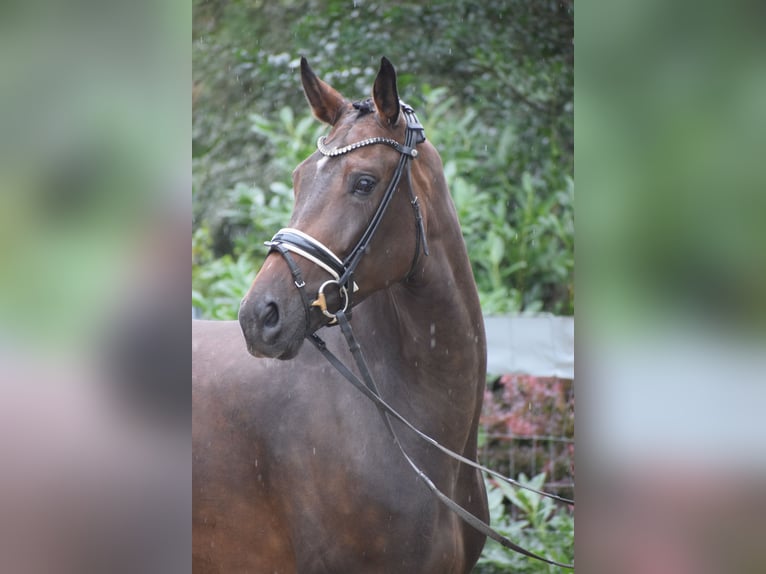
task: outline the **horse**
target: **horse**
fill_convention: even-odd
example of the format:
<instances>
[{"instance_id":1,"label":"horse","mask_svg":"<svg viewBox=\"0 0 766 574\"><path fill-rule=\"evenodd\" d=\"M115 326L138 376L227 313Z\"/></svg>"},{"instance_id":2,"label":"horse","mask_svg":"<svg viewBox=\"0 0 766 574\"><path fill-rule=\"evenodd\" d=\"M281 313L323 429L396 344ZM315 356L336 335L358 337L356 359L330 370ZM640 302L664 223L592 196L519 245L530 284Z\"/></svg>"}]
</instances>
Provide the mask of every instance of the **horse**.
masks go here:
<instances>
[{"instance_id":1,"label":"horse","mask_svg":"<svg viewBox=\"0 0 766 574\"><path fill-rule=\"evenodd\" d=\"M461 574L470 572L479 558L486 538L440 502L402 454L406 453L439 490L481 520L488 521L487 494L479 471L444 455L414 435L400 421L389 419L321 356L317 334L345 365L356 360L337 325L339 316L352 326L379 395L417 428L465 458L476 460L478 427L486 375L486 338L476 285L439 154L424 136L412 109L399 100L395 68L383 57L368 100L351 101L316 76L304 57L300 68L303 90L315 118L330 126L330 132L293 172L295 203L289 225L269 242L270 250L240 306L238 321L193 321L193 566L195 573L384 573Z\"/></svg>"}]
</instances>

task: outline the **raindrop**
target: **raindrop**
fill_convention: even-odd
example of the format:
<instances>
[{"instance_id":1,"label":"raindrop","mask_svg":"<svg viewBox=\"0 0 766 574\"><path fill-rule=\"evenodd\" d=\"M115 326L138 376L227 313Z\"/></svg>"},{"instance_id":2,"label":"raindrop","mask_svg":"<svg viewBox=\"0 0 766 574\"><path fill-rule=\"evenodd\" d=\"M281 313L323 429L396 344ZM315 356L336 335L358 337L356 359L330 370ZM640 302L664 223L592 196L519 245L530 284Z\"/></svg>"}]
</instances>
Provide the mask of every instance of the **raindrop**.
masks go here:
<instances>
[{"instance_id":1,"label":"raindrop","mask_svg":"<svg viewBox=\"0 0 766 574\"><path fill-rule=\"evenodd\" d=\"M313 450L313 455L316 455L316 447L313 447L312 452Z\"/></svg>"}]
</instances>

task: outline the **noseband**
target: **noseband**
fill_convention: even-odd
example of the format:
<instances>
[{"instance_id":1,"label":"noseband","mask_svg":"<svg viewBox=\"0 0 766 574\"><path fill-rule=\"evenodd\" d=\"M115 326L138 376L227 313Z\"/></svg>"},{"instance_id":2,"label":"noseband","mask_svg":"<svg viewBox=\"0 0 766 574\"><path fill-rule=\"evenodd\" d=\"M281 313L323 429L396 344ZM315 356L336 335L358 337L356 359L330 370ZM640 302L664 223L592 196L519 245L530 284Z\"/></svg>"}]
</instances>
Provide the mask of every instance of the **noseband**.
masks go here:
<instances>
[{"instance_id":1,"label":"noseband","mask_svg":"<svg viewBox=\"0 0 766 574\"><path fill-rule=\"evenodd\" d=\"M331 319L330 326L337 323L336 314L328 311L324 290L329 285L337 285L343 313L350 309L352 294L359 289L353 278L354 273L371 242L398 187L403 174L407 175L411 203L415 213L417 242L413 259L408 276L413 272L422 246L424 253L428 256L428 248L418 201L412 188L410 176L410 161L418 156L417 144L426 141L424 129L410 106L400 101L400 106L406 120L405 143L401 144L393 139L382 137L373 137L338 148L327 148L324 137L320 137L317 143L318 151L326 157L335 157L346 154L366 146L379 144L388 145L400 153L399 161L375 213L355 246L343 260L324 244L302 231L292 228L284 228L277 232L266 245L270 247L269 251L277 251L285 260L291 272L295 286L300 292L304 307L307 326L310 332L310 307L318 307L325 316ZM294 253L319 266L333 277L321 285L314 300L310 301L305 289L305 284L300 270L290 253ZM355 107L359 108L365 104L354 103Z\"/></svg>"}]
</instances>

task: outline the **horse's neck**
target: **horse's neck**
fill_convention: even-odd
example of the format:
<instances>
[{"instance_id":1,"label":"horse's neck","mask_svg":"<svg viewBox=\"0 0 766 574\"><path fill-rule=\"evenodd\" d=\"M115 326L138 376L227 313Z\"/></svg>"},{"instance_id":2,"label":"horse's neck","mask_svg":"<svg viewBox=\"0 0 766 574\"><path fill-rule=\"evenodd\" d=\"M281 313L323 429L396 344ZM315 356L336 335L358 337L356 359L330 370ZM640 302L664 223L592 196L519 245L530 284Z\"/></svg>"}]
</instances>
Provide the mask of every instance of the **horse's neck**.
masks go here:
<instances>
[{"instance_id":1,"label":"horse's neck","mask_svg":"<svg viewBox=\"0 0 766 574\"><path fill-rule=\"evenodd\" d=\"M483 388L486 363L486 348L483 321L474 279L456 213L443 176L438 155L433 149L434 157L429 160L430 167L412 174L418 189L431 189L424 197L428 218L428 241L431 255L421 254L410 280L391 290L390 297L398 313L403 356L422 363L422 369L436 378L444 377L441 386L456 384L462 391L470 392L478 385ZM416 340L417 344L411 345L407 338ZM424 153L424 160L432 154Z\"/></svg>"},{"instance_id":2,"label":"horse's neck","mask_svg":"<svg viewBox=\"0 0 766 574\"><path fill-rule=\"evenodd\" d=\"M400 337L400 355L419 367L424 373L440 379L442 385L449 384L457 377L462 388L471 386L476 373L484 367L485 344L483 322L468 259L454 256L446 245L434 245L424 264L422 276L412 284L403 284L391 290L389 298L395 310ZM464 377L472 375L470 382Z\"/></svg>"},{"instance_id":3,"label":"horse's neck","mask_svg":"<svg viewBox=\"0 0 766 574\"><path fill-rule=\"evenodd\" d=\"M448 241L435 241L430 244L430 256L421 256L421 264L414 280L396 285L378 295L367 310L367 319L375 326L371 332L370 345L377 347L375 353L387 369L396 370L389 379L384 395L407 398L406 408L422 419L417 422L426 431L438 435L458 449L469 448L470 437L475 431L482 398L486 364L486 347L483 322L470 266L460 236ZM394 341L383 350L384 341Z\"/></svg>"}]
</instances>

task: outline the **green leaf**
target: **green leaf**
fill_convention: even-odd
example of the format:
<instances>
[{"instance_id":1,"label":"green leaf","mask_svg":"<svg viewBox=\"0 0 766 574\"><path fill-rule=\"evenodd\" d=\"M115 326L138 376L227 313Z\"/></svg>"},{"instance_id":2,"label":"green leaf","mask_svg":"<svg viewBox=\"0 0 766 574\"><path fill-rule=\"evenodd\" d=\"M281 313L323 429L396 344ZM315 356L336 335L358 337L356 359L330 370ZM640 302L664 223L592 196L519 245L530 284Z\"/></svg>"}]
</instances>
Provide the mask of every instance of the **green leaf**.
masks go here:
<instances>
[{"instance_id":1,"label":"green leaf","mask_svg":"<svg viewBox=\"0 0 766 574\"><path fill-rule=\"evenodd\" d=\"M503 258L505 251L505 245L501 237L497 234L491 231L487 239L489 246L489 254L488 252L489 261L494 265L499 265Z\"/></svg>"}]
</instances>

